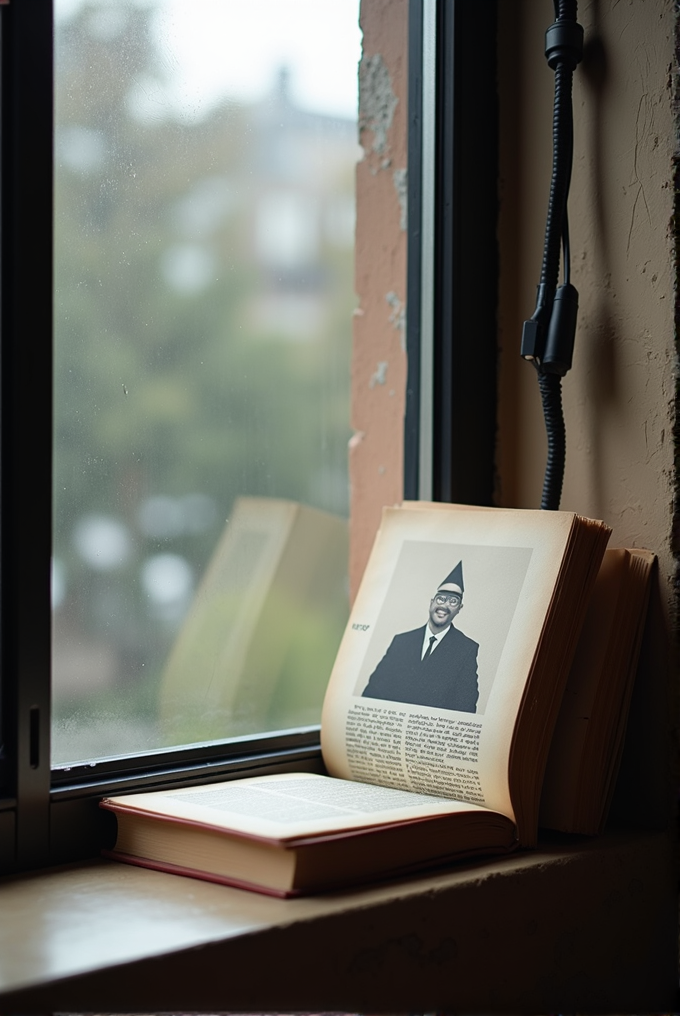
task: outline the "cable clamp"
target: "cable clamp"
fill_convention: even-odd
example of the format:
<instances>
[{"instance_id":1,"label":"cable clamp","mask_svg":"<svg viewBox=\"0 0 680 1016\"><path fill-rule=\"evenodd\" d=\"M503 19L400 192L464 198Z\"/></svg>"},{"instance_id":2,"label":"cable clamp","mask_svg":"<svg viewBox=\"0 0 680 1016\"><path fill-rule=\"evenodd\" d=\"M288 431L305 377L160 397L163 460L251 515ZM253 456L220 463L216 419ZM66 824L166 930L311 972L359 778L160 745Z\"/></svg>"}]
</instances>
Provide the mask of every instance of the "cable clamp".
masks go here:
<instances>
[{"instance_id":1,"label":"cable clamp","mask_svg":"<svg viewBox=\"0 0 680 1016\"><path fill-rule=\"evenodd\" d=\"M574 21L557 21L547 29L545 43L545 55L550 68L554 70L560 63L564 64L573 71L583 58L583 43L584 31L582 26Z\"/></svg>"}]
</instances>

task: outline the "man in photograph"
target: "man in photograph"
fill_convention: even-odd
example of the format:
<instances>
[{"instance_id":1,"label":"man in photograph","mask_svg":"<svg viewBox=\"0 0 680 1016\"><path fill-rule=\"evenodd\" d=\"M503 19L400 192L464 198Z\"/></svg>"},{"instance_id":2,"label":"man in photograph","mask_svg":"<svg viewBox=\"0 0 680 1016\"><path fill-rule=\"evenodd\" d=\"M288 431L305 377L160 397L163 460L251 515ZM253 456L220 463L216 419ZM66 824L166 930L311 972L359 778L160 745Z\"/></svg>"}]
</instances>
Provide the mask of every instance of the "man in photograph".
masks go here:
<instances>
[{"instance_id":1,"label":"man in photograph","mask_svg":"<svg viewBox=\"0 0 680 1016\"><path fill-rule=\"evenodd\" d=\"M382 659L374 671L362 695L367 697L475 713L478 697L477 653L479 645L455 627L453 621L463 608L463 581L462 562L459 562L437 589L429 604L429 620L425 626L395 636Z\"/></svg>"}]
</instances>

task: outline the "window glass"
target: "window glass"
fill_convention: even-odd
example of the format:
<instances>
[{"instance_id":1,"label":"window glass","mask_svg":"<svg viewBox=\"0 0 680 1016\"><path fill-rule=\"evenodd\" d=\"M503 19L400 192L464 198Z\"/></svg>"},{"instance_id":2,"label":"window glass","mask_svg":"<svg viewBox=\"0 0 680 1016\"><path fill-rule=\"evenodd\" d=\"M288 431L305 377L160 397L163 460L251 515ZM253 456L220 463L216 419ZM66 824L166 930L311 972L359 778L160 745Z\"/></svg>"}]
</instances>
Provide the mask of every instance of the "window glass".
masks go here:
<instances>
[{"instance_id":1,"label":"window glass","mask_svg":"<svg viewBox=\"0 0 680 1016\"><path fill-rule=\"evenodd\" d=\"M323 692L346 618L350 325L353 296L354 168L357 157L358 0L56 0L55 259L55 458L53 592L53 762L58 764L318 722Z\"/></svg>"}]
</instances>

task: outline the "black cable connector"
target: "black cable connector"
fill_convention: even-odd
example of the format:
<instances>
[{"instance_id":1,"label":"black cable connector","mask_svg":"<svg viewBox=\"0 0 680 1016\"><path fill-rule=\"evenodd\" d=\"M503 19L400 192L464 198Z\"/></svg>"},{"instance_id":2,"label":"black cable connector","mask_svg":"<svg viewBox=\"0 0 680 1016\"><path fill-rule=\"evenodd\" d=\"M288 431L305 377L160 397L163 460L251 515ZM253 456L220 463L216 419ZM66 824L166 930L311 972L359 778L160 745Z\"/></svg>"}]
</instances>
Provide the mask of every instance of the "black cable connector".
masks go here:
<instances>
[{"instance_id":1,"label":"black cable connector","mask_svg":"<svg viewBox=\"0 0 680 1016\"><path fill-rule=\"evenodd\" d=\"M573 285L566 283L558 288L554 298L551 317L540 367L543 372L564 376L571 367L576 330L578 307L578 293Z\"/></svg>"},{"instance_id":2,"label":"black cable connector","mask_svg":"<svg viewBox=\"0 0 680 1016\"><path fill-rule=\"evenodd\" d=\"M576 330L578 307L578 293L575 287L568 282L558 287L553 296L540 292L548 287L540 286L536 310L532 318L524 322L522 332L521 357L533 361L540 374L545 372L564 376L571 369Z\"/></svg>"},{"instance_id":3,"label":"black cable connector","mask_svg":"<svg viewBox=\"0 0 680 1016\"><path fill-rule=\"evenodd\" d=\"M536 307L531 319L524 322L522 335L521 356L526 359L539 363L543 360L546 338L551 318L554 298L554 288L542 283L538 285Z\"/></svg>"}]
</instances>

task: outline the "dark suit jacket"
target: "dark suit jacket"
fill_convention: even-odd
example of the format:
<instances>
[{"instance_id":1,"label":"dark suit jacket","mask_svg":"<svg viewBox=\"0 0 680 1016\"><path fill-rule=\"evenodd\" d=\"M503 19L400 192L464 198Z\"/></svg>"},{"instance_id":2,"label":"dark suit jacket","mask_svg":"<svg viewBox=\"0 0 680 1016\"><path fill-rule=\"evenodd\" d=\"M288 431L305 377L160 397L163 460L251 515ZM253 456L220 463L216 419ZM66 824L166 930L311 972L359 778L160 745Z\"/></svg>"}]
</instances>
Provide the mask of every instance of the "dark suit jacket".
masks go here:
<instances>
[{"instance_id":1,"label":"dark suit jacket","mask_svg":"<svg viewBox=\"0 0 680 1016\"><path fill-rule=\"evenodd\" d=\"M421 655L425 631L424 627L397 635L393 639L385 655L376 668L362 694L368 697L475 713L478 697L477 662L478 644L453 626L430 656L421 661Z\"/></svg>"}]
</instances>

